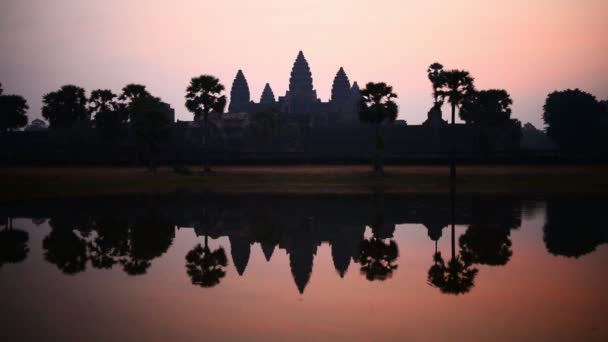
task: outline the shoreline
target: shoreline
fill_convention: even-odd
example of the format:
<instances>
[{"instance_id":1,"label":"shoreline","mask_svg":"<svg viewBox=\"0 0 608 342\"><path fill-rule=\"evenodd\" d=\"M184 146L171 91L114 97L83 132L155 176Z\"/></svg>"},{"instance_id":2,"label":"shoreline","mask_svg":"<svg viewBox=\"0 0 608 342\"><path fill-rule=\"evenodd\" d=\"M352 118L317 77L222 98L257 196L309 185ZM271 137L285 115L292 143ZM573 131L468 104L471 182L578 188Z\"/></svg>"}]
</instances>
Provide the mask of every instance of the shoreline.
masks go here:
<instances>
[{"instance_id":1,"label":"shoreline","mask_svg":"<svg viewBox=\"0 0 608 342\"><path fill-rule=\"evenodd\" d=\"M21 200L132 194L167 194L181 192L197 194L245 195L368 195L379 192L389 195L443 194L449 193L449 169L444 166L386 166L386 177L380 180L372 177L369 165L337 166L307 165L303 166L216 166L211 174L202 175L199 167L191 167L192 175L177 175L172 168L162 167L155 174L141 167L0 167L0 203ZM608 166L600 165L520 165L516 166L457 166L457 194L518 195L608 195Z\"/></svg>"}]
</instances>

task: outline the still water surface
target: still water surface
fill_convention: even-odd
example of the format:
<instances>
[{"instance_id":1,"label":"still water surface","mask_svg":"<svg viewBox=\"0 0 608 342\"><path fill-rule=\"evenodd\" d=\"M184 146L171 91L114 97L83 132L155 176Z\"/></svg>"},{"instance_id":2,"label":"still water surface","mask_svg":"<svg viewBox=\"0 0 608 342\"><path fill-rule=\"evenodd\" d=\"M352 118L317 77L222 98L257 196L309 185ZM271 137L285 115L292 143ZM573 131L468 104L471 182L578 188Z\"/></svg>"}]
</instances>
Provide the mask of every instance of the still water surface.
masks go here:
<instances>
[{"instance_id":1,"label":"still water surface","mask_svg":"<svg viewBox=\"0 0 608 342\"><path fill-rule=\"evenodd\" d=\"M0 204L0 340L168 340L497 340L608 341L608 200L573 198L456 197L429 196L340 198L322 197L261 197L131 196Z\"/></svg>"}]
</instances>

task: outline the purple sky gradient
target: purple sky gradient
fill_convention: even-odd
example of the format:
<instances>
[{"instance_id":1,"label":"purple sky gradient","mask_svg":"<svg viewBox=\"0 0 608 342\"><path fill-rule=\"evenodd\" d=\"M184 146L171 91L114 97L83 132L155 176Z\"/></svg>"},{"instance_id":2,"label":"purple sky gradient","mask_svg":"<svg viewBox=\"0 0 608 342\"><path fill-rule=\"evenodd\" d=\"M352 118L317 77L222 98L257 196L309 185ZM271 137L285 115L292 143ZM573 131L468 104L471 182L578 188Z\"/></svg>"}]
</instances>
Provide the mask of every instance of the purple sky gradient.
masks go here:
<instances>
[{"instance_id":1,"label":"purple sky gradient","mask_svg":"<svg viewBox=\"0 0 608 342\"><path fill-rule=\"evenodd\" d=\"M0 80L5 92L24 95L30 105L29 118L40 117L41 96L67 83L83 86L89 94L92 89L107 88L117 92L128 83L141 83L176 109L178 119L189 120L193 117L184 107L184 93L190 78L202 74L211 74L220 78L228 93L237 69L243 69L254 100L258 101L265 83L270 82L276 96L283 95L287 89L291 67L299 50L303 50L310 64L319 97L326 102L330 96L332 80L341 65L352 82L384 81L392 85L399 95L400 117L412 124L422 123L432 103L426 69L431 62L439 61L447 68L463 68L473 73L478 89L505 88L514 99L513 116L541 127L542 104L550 91L579 87L602 99L608 99L608 0L536 0L486 1L478 0L448 1L380 1L302 0L297 2L278 0L248 1L144 1L0 0Z\"/></svg>"}]
</instances>

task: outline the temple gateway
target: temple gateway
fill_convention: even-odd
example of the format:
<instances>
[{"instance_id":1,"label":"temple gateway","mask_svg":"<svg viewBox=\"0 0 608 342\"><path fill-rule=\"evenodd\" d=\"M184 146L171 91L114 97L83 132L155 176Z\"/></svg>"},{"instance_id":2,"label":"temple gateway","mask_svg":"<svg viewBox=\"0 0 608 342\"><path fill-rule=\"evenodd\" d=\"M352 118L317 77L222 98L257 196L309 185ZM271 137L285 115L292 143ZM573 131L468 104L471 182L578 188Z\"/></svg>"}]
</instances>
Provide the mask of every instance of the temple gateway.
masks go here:
<instances>
[{"instance_id":1,"label":"temple gateway","mask_svg":"<svg viewBox=\"0 0 608 342\"><path fill-rule=\"evenodd\" d=\"M342 66L337 72L332 85L331 98L328 102L324 102L319 99L313 85L313 80L309 65L301 50L293 65L290 77L289 87L284 96L279 96L277 100L270 86L267 82L258 103L251 100L248 83L242 70L238 70L230 91L230 100L228 114L249 113L249 114L271 109L288 114L291 118L303 123L318 124L351 123L359 121L358 112L359 88L356 82L351 84Z\"/></svg>"}]
</instances>

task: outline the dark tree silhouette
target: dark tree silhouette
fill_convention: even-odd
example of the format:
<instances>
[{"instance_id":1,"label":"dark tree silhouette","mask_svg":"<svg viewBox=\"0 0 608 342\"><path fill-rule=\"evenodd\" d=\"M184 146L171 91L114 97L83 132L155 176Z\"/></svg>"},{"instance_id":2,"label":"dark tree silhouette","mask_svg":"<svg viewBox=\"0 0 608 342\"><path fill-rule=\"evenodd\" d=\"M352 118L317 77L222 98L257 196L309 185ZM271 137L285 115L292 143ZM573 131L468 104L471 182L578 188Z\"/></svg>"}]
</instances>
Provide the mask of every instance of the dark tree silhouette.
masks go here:
<instances>
[{"instance_id":1,"label":"dark tree silhouette","mask_svg":"<svg viewBox=\"0 0 608 342\"><path fill-rule=\"evenodd\" d=\"M471 223L466 232L460 236L459 243L461 250L461 256L466 263L475 264L481 264L494 266L505 265L510 259L513 253L511 247L510 233L512 229L516 229L521 226L522 204L520 200L502 199L493 199L474 199L471 203Z\"/></svg>"},{"instance_id":2,"label":"dark tree silhouette","mask_svg":"<svg viewBox=\"0 0 608 342\"><path fill-rule=\"evenodd\" d=\"M437 250L437 246L435 243L435 252L433 258L434 263L430 268L428 272L427 279L428 284L439 289L442 293L458 295L469 292L474 285L474 281L478 271L476 268L471 268L472 264L468 259L456 254L455 231L455 194L452 187L450 195L451 238L451 258L446 265L445 261Z\"/></svg>"},{"instance_id":3,"label":"dark tree silhouette","mask_svg":"<svg viewBox=\"0 0 608 342\"><path fill-rule=\"evenodd\" d=\"M139 98L134 101L132 105L131 116L131 122L135 135L138 146L145 151L148 157L148 164L151 171L156 173L156 162L157 156L160 151L160 144L168 140L171 135L172 126L169 118L163 109L160 99L149 96Z\"/></svg>"},{"instance_id":4,"label":"dark tree silhouette","mask_svg":"<svg viewBox=\"0 0 608 342\"><path fill-rule=\"evenodd\" d=\"M130 226L128 233L128 239L126 242L126 249L120 259L120 262L125 272L130 275L138 275L145 274L151 265L151 260L162 256L169 248L172 244L175 234L174 226L162 218L157 216L152 216L136 221Z\"/></svg>"},{"instance_id":5,"label":"dark tree silhouette","mask_svg":"<svg viewBox=\"0 0 608 342\"><path fill-rule=\"evenodd\" d=\"M598 142L603 132L601 127L602 107L593 95L577 89L568 89L563 91L556 91L549 94L544 105L543 119L546 126L546 131L548 136L556 141L563 151L569 153L591 153L596 152Z\"/></svg>"},{"instance_id":6,"label":"dark tree silhouette","mask_svg":"<svg viewBox=\"0 0 608 342\"><path fill-rule=\"evenodd\" d=\"M506 90L500 89L492 89L472 92L465 100L459 113L460 118L468 124L501 124L509 121L512 113L511 106L513 102Z\"/></svg>"},{"instance_id":7,"label":"dark tree silhouette","mask_svg":"<svg viewBox=\"0 0 608 342\"><path fill-rule=\"evenodd\" d=\"M129 84L122 88L121 94L118 99L120 100L119 104L121 111L123 111L128 120L133 120L133 106L136 101L143 98L147 98L154 97L147 91L146 86L139 84Z\"/></svg>"},{"instance_id":8,"label":"dark tree silhouette","mask_svg":"<svg viewBox=\"0 0 608 342\"><path fill-rule=\"evenodd\" d=\"M209 127L209 114L212 112L220 115L223 113L226 103L226 96L221 94L225 89L218 79L210 75L202 75L197 77L192 78L186 92L186 100L185 104L188 110L193 113L195 121L203 123L203 143L206 154L208 153ZM203 162L204 171L207 172L211 171L209 164L209 157L205 154Z\"/></svg>"},{"instance_id":9,"label":"dark tree silhouette","mask_svg":"<svg viewBox=\"0 0 608 342\"><path fill-rule=\"evenodd\" d=\"M605 201L586 202L582 203L574 200L556 199L547 202L545 224L543 228L544 233L543 238L547 249L551 254L565 257L578 258L592 252L600 245L604 243L608 243L608 226L606 222L605 207Z\"/></svg>"},{"instance_id":10,"label":"dark tree silhouette","mask_svg":"<svg viewBox=\"0 0 608 342\"><path fill-rule=\"evenodd\" d=\"M452 148L450 162L450 176L452 187L455 183L456 172L454 151L455 145L455 118L456 108L460 108L470 94L475 92L474 84L474 78L470 75L468 71L454 69L445 71L442 73L443 83L438 92L443 99L447 99L451 107L451 130Z\"/></svg>"},{"instance_id":11,"label":"dark tree silhouette","mask_svg":"<svg viewBox=\"0 0 608 342\"><path fill-rule=\"evenodd\" d=\"M0 230L0 268L6 263L18 263L24 261L27 257L29 250L29 248L27 244L29 240L29 235L27 232L13 228L12 223L12 218L7 218L7 222L4 229Z\"/></svg>"},{"instance_id":12,"label":"dark tree silhouette","mask_svg":"<svg viewBox=\"0 0 608 342\"><path fill-rule=\"evenodd\" d=\"M171 245L175 236L174 226L161 216L153 214L143 218L135 217L126 217L121 214L106 214L91 216L79 214L52 217L49 222L52 230L43 241L45 259L56 266L66 274L73 274L85 271L88 260L93 268L108 269L118 264L122 266L124 272L130 275L138 275L146 273L151 264L151 260L159 257L165 253Z\"/></svg>"},{"instance_id":13,"label":"dark tree silhouette","mask_svg":"<svg viewBox=\"0 0 608 342\"><path fill-rule=\"evenodd\" d=\"M427 71L428 75L428 78L431 82L433 90L434 105L436 106L443 103L443 99L440 95L440 90L445 82L445 78L443 72L443 66L439 63L435 62L429 66Z\"/></svg>"},{"instance_id":14,"label":"dark tree silhouette","mask_svg":"<svg viewBox=\"0 0 608 342\"><path fill-rule=\"evenodd\" d=\"M386 224L384 217L384 200L383 196L376 194L372 199L373 214L370 225L372 232L372 238L361 241L358 251L353 260L361 264L360 272L366 276L369 281L378 280L382 281L392 276L394 270L398 269L398 265L394 264L399 256L399 252L397 244L392 238L395 229L395 225Z\"/></svg>"},{"instance_id":15,"label":"dark tree silhouette","mask_svg":"<svg viewBox=\"0 0 608 342\"><path fill-rule=\"evenodd\" d=\"M354 260L361 264L361 273L364 274L369 281L378 280L382 281L391 277L394 270L398 268L398 265L394 264L399 255L398 247L394 240L390 240L386 243L384 240L373 237L371 239L362 241L360 245L359 252Z\"/></svg>"},{"instance_id":16,"label":"dark tree silhouette","mask_svg":"<svg viewBox=\"0 0 608 342\"><path fill-rule=\"evenodd\" d=\"M128 254L130 244L129 241L129 232L130 224L126 219L117 215L102 215L95 219L94 223L95 237L87 242L88 257L91 263L94 268L103 269L111 268L116 264L120 262L124 255Z\"/></svg>"},{"instance_id":17,"label":"dark tree silhouette","mask_svg":"<svg viewBox=\"0 0 608 342\"><path fill-rule=\"evenodd\" d=\"M26 113L29 108L26 101L22 96L16 95L3 95L0 91L0 132L4 132L16 130L27 125L28 119Z\"/></svg>"},{"instance_id":18,"label":"dark tree silhouette","mask_svg":"<svg viewBox=\"0 0 608 342\"><path fill-rule=\"evenodd\" d=\"M361 95L359 117L362 122L373 124L375 129L375 153L373 165L374 172L378 175L383 175L383 168L381 151L384 147L384 143L379 131L380 124L386 122L392 122L397 118L398 112L398 106L393 100L397 98L397 94L393 93L393 88L384 82L378 83L369 82L364 89L360 91Z\"/></svg>"},{"instance_id":19,"label":"dark tree silhouette","mask_svg":"<svg viewBox=\"0 0 608 342\"><path fill-rule=\"evenodd\" d=\"M432 286L438 288L442 293L455 295L464 294L470 291L474 285L474 281L478 271L476 268L470 268L471 265L463 261L463 260L460 256L454 257L446 264L442 257L440 251L434 254L434 263L429 270L428 275L428 283Z\"/></svg>"},{"instance_id":20,"label":"dark tree silhouette","mask_svg":"<svg viewBox=\"0 0 608 342\"><path fill-rule=\"evenodd\" d=\"M482 264L495 266L506 265L513 253L511 249L512 244L510 238L510 231L507 229L496 229L491 227L483 226L471 225L463 235L459 238L459 244L462 250L461 254L466 263L473 264Z\"/></svg>"},{"instance_id":21,"label":"dark tree silhouette","mask_svg":"<svg viewBox=\"0 0 608 342\"><path fill-rule=\"evenodd\" d=\"M44 257L49 262L56 265L64 274L72 275L86 270L87 256L87 246L86 241L80 234L84 225L88 225L88 222L79 217L55 217L48 220L52 230L43 240Z\"/></svg>"},{"instance_id":22,"label":"dark tree silhouette","mask_svg":"<svg viewBox=\"0 0 608 342\"><path fill-rule=\"evenodd\" d=\"M117 96L110 90L104 90L100 89L92 91L88 103L88 109L90 114L94 119L95 128L100 132L103 137L110 138L117 137L122 129L126 125L128 118L126 111L122 109L117 99Z\"/></svg>"},{"instance_id":23,"label":"dark tree silhouette","mask_svg":"<svg viewBox=\"0 0 608 342\"><path fill-rule=\"evenodd\" d=\"M228 262L226 254L223 248L221 247L213 251L212 252L208 246L208 237L205 235L205 243L204 247L198 244L186 254L186 266L187 272L190 277L192 284L207 288L216 286L220 283L221 279L225 277L225 268Z\"/></svg>"},{"instance_id":24,"label":"dark tree silhouette","mask_svg":"<svg viewBox=\"0 0 608 342\"><path fill-rule=\"evenodd\" d=\"M84 89L74 85L64 85L59 90L47 94L43 96L43 102L42 115L49 123L50 129L65 129L70 128L79 123L84 123L89 121L90 115L86 107L87 101Z\"/></svg>"}]
</instances>

